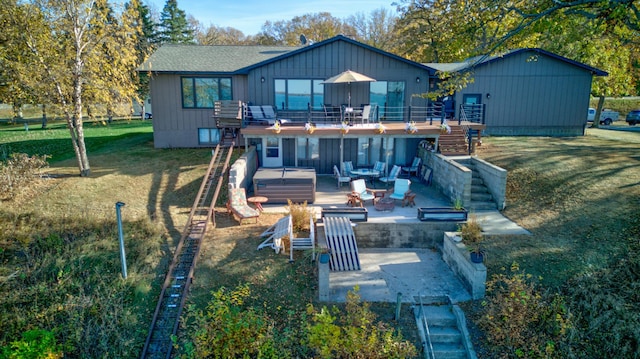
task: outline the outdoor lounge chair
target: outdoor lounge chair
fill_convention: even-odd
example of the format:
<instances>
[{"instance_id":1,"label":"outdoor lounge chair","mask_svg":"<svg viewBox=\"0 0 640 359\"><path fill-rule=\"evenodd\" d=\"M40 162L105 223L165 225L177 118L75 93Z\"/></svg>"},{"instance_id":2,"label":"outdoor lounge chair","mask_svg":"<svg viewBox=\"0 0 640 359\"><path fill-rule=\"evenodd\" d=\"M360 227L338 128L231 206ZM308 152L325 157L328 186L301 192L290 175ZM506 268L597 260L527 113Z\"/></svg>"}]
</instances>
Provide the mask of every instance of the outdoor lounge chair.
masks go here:
<instances>
[{"instance_id":1,"label":"outdoor lounge chair","mask_svg":"<svg viewBox=\"0 0 640 359\"><path fill-rule=\"evenodd\" d=\"M243 188L229 188L229 195L228 210L233 214L236 219L241 224L244 219L255 218L257 224L257 220L260 215L259 211L251 207L247 203L245 189Z\"/></svg>"},{"instance_id":2,"label":"outdoor lounge chair","mask_svg":"<svg viewBox=\"0 0 640 359\"><path fill-rule=\"evenodd\" d=\"M260 106L248 106L250 114L251 114L252 122L263 124L267 124L269 122L268 121L265 117Z\"/></svg>"},{"instance_id":3,"label":"outdoor lounge chair","mask_svg":"<svg viewBox=\"0 0 640 359\"><path fill-rule=\"evenodd\" d=\"M379 179L380 181L385 183L387 187L390 182L395 182L398 177L400 173L401 167L396 165L394 165L388 175L389 176L381 177Z\"/></svg>"},{"instance_id":4,"label":"outdoor lounge chair","mask_svg":"<svg viewBox=\"0 0 640 359\"><path fill-rule=\"evenodd\" d=\"M299 238L292 235L289 242L290 244L290 262L294 262L293 254L294 250L305 250L312 249L312 261L316 260L315 259L315 226L313 220L313 216L310 216L310 220L309 229L310 234L308 238Z\"/></svg>"},{"instance_id":5,"label":"outdoor lounge chair","mask_svg":"<svg viewBox=\"0 0 640 359\"><path fill-rule=\"evenodd\" d=\"M366 188L365 179L352 180L351 184L352 194L356 194L363 203L367 200L371 200L372 204L375 197L372 191Z\"/></svg>"},{"instance_id":6,"label":"outdoor lounge chair","mask_svg":"<svg viewBox=\"0 0 640 359\"><path fill-rule=\"evenodd\" d=\"M394 199L395 200L404 200L405 198L405 193L409 192L410 191L410 187L411 181L407 179L403 179L399 178L395 180L393 192L392 194L387 197Z\"/></svg>"},{"instance_id":7,"label":"outdoor lounge chair","mask_svg":"<svg viewBox=\"0 0 640 359\"><path fill-rule=\"evenodd\" d=\"M414 157L412 164L409 166L402 167L402 172L408 173L407 174L410 179L412 172L416 177L420 167L421 161L422 160L418 157Z\"/></svg>"},{"instance_id":8,"label":"outdoor lounge chair","mask_svg":"<svg viewBox=\"0 0 640 359\"><path fill-rule=\"evenodd\" d=\"M347 176L342 176L339 171L336 165L333 166L334 174L335 178L336 176L337 182L337 187L340 188L343 182L344 183L348 183L351 181L351 177Z\"/></svg>"},{"instance_id":9,"label":"outdoor lounge chair","mask_svg":"<svg viewBox=\"0 0 640 359\"><path fill-rule=\"evenodd\" d=\"M371 112L371 105L365 105L362 107L362 111L356 118L356 120L360 120L362 124L367 123L369 123L369 120Z\"/></svg>"},{"instance_id":10,"label":"outdoor lounge chair","mask_svg":"<svg viewBox=\"0 0 640 359\"><path fill-rule=\"evenodd\" d=\"M276 119L276 114L274 111L273 107L270 105L263 105L262 108L262 112L264 113L264 117L269 121L269 124L275 123Z\"/></svg>"}]
</instances>

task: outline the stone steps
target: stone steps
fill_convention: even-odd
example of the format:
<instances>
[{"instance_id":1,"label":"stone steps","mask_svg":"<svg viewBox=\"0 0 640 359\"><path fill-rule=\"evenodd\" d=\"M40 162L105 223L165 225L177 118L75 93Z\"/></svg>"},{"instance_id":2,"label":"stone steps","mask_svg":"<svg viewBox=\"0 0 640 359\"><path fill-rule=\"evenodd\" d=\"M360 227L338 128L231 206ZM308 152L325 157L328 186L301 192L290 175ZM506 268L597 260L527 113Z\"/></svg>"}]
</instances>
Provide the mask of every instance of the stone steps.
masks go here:
<instances>
[{"instance_id":1,"label":"stone steps","mask_svg":"<svg viewBox=\"0 0 640 359\"><path fill-rule=\"evenodd\" d=\"M433 349L433 353L436 359L465 359L469 358L463 342L462 332L458 327L457 320L449 304L435 304L433 305L423 305L423 312L429 327L429 342L426 339L426 330L424 330L425 342L425 353ZM416 321L420 324L419 309L415 309ZM428 346L430 341L431 347Z\"/></svg>"}]
</instances>

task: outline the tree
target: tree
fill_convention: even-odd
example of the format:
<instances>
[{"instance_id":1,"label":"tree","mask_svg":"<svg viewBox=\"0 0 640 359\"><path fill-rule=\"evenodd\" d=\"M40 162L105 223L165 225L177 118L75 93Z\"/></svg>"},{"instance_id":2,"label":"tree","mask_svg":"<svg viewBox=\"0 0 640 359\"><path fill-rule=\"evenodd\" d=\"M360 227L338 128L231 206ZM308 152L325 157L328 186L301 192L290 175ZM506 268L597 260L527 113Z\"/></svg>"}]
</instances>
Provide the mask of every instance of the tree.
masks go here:
<instances>
[{"instance_id":1,"label":"tree","mask_svg":"<svg viewBox=\"0 0 640 359\"><path fill-rule=\"evenodd\" d=\"M380 49L391 52L394 52L397 46L397 40L395 39L394 28L396 26L397 16L393 15L390 11L384 8L380 8L371 12L368 17L364 12L359 12L354 15L348 17L344 22L355 30L354 37L359 41Z\"/></svg>"},{"instance_id":2,"label":"tree","mask_svg":"<svg viewBox=\"0 0 640 359\"><path fill-rule=\"evenodd\" d=\"M187 20L185 12L178 8L177 0L167 0L160 16L159 33L159 39L160 43L187 44L194 43L194 32Z\"/></svg>"},{"instance_id":3,"label":"tree","mask_svg":"<svg viewBox=\"0 0 640 359\"><path fill-rule=\"evenodd\" d=\"M332 16L329 12L312 13L294 17L291 21L266 22L262 27L262 31L257 36L261 44L275 44L292 46L296 46L300 45L300 35L304 35L309 41L318 42L333 37L339 34L351 34L356 33L350 26L346 25L339 19Z\"/></svg>"},{"instance_id":4,"label":"tree","mask_svg":"<svg viewBox=\"0 0 640 359\"><path fill-rule=\"evenodd\" d=\"M20 59L19 63L13 63L25 80L22 86L36 91L43 96L48 95L52 103L58 105L65 116L81 176L90 176L90 168L84 136L82 112L84 105L99 103L109 103L115 99L130 98L134 92L136 86L131 75L138 64L134 55L137 32L132 30L129 18L125 16L118 19L107 0L37 0L16 4L6 0L2 0L6 6L7 25L15 35L13 46L23 47L28 50L28 55ZM34 86L35 82L40 83L40 87Z\"/></svg>"}]
</instances>

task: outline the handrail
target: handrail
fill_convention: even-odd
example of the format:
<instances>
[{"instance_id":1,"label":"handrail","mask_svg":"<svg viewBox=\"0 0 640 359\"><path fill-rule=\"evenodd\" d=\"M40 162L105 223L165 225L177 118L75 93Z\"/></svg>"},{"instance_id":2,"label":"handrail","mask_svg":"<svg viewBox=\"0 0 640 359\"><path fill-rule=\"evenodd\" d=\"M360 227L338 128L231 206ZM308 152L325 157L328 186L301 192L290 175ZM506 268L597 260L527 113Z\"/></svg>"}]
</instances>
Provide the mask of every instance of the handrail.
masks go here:
<instances>
[{"instance_id":1,"label":"handrail","mask_svg":"<svg viewBox=\"0 0 640 359\"><path fill-rule=\"evenodd\" d=\"M425 329L426 335L425 335L427 342L428 347L424 349L430 359L435 359L435 355L433 347L430 336L430 332L428 322L425 315L423 308L424 308L424 305L422 301L422 295L420 295L419 298L420 310L419 314L421 322L423 325Z\"/></svg>"}]
</instances>

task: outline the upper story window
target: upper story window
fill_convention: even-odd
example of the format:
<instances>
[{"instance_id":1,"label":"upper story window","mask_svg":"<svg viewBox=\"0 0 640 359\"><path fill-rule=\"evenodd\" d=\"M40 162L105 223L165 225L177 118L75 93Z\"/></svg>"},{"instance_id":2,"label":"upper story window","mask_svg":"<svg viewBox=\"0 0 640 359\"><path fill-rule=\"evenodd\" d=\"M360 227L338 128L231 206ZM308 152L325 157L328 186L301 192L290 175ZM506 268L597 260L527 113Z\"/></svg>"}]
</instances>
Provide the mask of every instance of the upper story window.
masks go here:
<instances>
[{"instance_id":1,"label":"upper story window","mask_svg":"<svg viewBox=\"0 0 640 359\"><path fill-rule=\"evenodd\" d=\"M316 110L321 110L324 102L324 89L323 80L301 79L275 79L275 103L278 109L293 110L307 110L310 108Z\"/></svg>"},{"instance_id":2,"label":"upper story window","mask_svg":"<svg viewBox=\"0 0 640 359\"><path fill-rule=\"evenodd\" d=\"M222 100L232 100L231 82L231 78L213 78L191 77L181 77L182 97L182 102L183 108L213 108L215 101Z\"/></svg>"}]
</instances>

